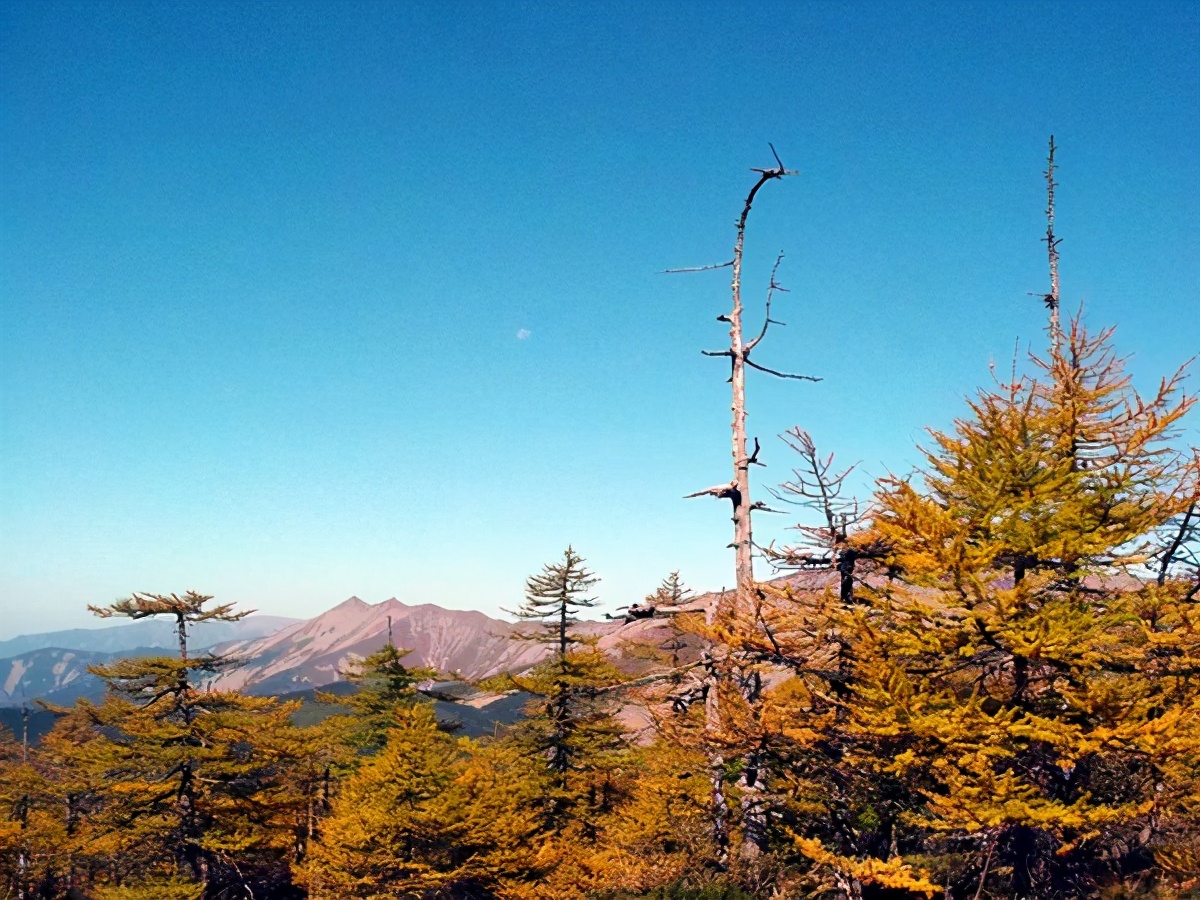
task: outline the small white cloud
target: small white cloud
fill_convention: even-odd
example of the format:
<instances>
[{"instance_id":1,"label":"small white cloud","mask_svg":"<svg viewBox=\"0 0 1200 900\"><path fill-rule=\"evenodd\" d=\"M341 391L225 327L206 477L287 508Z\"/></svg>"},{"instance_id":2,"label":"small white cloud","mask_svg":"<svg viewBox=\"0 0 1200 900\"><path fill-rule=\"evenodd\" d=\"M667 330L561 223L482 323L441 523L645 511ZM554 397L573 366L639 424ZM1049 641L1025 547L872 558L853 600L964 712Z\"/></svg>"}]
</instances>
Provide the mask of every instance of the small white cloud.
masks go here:
<instances>
[{"instance_id":1,"label":"small white cloud","mask_svg":"<svg viewBox=\"0 0 1200 900\"><path fill-rule=\"evenodd\" d=\"M521 341L526 340L531 337L531 331L524 328L520 328L516 333L516 338Z\"/></svg>"}]
</instances>

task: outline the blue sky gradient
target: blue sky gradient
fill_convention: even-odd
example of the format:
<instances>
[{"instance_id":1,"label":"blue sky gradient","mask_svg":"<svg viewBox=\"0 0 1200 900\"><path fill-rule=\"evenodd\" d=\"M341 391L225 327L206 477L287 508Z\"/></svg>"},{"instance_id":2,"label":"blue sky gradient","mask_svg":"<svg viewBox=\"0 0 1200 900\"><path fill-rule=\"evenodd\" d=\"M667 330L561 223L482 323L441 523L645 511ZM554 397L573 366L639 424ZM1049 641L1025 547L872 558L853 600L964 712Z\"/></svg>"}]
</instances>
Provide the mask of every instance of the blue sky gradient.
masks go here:
<instances>
[{"instance_id":1,"label":"blue sky gradient","mask_svg":"<svg viewBox=\"0 0 1200 900\"><path fill-rule=\"evenodd\" d=\"M819 385L751 379L750 430L765 441L763 486L785 479L791 460L774 435L797 423L869 478L913 466L924 427L948 424L994 359L1007 366L1016 340L1040 345L1046 277L1043 166L1048 135L1060 144L1058 211L1064 304L1085 303L1090 324L1114 324L1139 384L1147 385L1200 350L1200 28L1196 3L711 4L123 3L8 2L0 12L0 636L87 623L84 607L136 591L202 590L271 613L310 616L352 594L494 611L520 602L524 578L572 542L604 580L597 591L609 608L637 599L673 568L704 590L732 581L727 506L681 495L728 478L728 400L724 365L697 353L726 339L714 317L728 309L728 273L662 276L661 269L726 260L752 166L770 164L768 140L801 175L765 189L748 231L747 299L760 299L774 255L784 249L782 321L760 352L764 363L825 377ZM784 516L756 521L760 541L786 536Z\"/></svg>"}]
</instances>

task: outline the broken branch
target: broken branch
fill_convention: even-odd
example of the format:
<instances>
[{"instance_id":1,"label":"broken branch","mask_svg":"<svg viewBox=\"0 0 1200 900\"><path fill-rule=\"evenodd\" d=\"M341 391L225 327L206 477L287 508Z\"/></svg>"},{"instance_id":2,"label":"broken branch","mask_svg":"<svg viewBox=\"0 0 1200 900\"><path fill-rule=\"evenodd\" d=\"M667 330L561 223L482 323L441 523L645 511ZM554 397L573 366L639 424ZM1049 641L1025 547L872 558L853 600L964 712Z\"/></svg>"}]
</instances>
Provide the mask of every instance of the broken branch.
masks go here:
<instances>
[{"instance_id":1,"label":"broken branch","mask_svg":"<svg viewBox=\"0 0 1200 900\"><path fill-rule=\"evenodd\" d=\"M720 498L725 498L730 496L736 489L736 485L733 481L727 484L718 485L690 494L684 496L684 499L688 499L703 496L712 496Z\"/></svg>"}]
</instances>

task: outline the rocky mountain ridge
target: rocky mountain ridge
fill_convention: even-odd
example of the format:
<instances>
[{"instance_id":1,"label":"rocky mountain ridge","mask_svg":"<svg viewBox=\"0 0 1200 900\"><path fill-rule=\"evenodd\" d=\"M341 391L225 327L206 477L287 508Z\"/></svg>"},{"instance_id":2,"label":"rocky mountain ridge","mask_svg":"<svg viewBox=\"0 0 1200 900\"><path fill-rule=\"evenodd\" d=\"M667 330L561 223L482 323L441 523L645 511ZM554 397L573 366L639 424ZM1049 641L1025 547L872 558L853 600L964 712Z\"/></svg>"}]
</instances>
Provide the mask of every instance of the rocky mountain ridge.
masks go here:
<instances>
[{"instance_id":1,"label":"rocky mountain ridge","mask_svg":"<svg viewBox=\"0 0 1200 900\"><path fill-rule=\"evenodd\" d=\"M390 623L392 643L411 652L405 662L474 680L507 671L522 671L546 656L546 645L519 638L529 630L475 611L450 610L431 604L407 605L394 598L371 605L354 596L315 618L294 624L266 637L221 645L218 650L242 662L212 681L214 689L241 689L252 693L271 694L337 682L348 665L387 644Z\"/></svg>"},{"instance_id":2,"label":"rocky mountain ridge","mask_svg":"<svg viewBox=\"0 0 1200 900\"><path fill-rule=\"evenodd\" d=\"M15 706L38 699L68 705L81 697L98 698L103 695L104 684L87 670L89 666L124 657L145 657L177 653L177 637L174 623L163 620L143 620L120 625L87 629L76 629L21 636L0 642L0 706ZM194 626L190 636L190 646L197 653L231 641L250 639L274 633L301 620L277 616L251 615L236 622L205 622Z\"/></svg>"},{"instance_id":3,"label":"rocky mountain ridge","mask_svg":"<svg viewBox=\"0 0 1200 900\"><path fill-rule=\"evenodd\" d=\"M165 651L157 648L135 648L115 653L47 647L33 650L8 659L0 659L0 706L17 706L38 698L67 706L80 697L97 697L103 694L105 684L88 670L88 666L107 663L115 659L128 656L141 657L157 655Z\"/></svg>"},{"instance_id":4,"label":"rocky mountain ridge","mask_svg":"<svg viewBox=\"0 0 1200 900\"><path fill-rule=\"evenodd\" d=\"M257 694L279 695L337 683L349 665L385 645L390 638L397 647L409 650L408 665L435 669L447 676L475 680L504 672L521 672L536 664L551 651L547 644L527 639L534 626L503 621L476 611L447 609L431 604L408 605L393 597L373 605L353 596L312 619L300 620L255 615L233 624L239 628L234 637L206 648L239 662L205 685L217 689L235 689ZM81 629L13 639L28 649L9 658L0 658L0 708L40 698L67 705L82 696L99 699L104 688L86 666L120 656L172 654L175 650L173 622L140 622L104 629ZM626 622L619 619L584 622L576 629L624 668L638 672L673 635L669 618L657 617ZM164 626L158 642L110 650L97 648L96 640L129 641L135 636L154 636L147 625ZM832 577L826 572L797 573L777 580L811 589L825 586ZM683 609L701 610L721 596L713 593L692 597ZM198 649L216 633L204 624L194 630L191 646ZM67 640L92 641L83 648L60 645ZM681 659L688 659L697 648L684 648ZM29 647L42 639L53 644ZM0 643L1 650L15 641Z\"/></svg>"}]
</instances>

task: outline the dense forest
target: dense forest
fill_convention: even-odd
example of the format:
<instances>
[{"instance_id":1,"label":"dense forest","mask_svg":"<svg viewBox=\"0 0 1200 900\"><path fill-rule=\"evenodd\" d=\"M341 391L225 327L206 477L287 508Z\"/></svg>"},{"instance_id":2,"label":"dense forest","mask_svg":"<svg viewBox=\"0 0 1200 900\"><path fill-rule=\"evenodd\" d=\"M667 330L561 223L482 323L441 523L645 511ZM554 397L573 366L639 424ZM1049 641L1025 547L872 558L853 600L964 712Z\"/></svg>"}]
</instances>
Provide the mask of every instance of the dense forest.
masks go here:
<instances>
[{"instance_id":1,"label":"dense forest","mask_svg":"<svg viewBox=\"0 0 1200 900\"><path fill-rule=\"evenodd\" d=\"M775 492L800 518L797 545L758 547L751 538L748 470L760 453L745 446L745 369L761 336L742 340L741 249L755 192L788 172L766 168L745 203L734 250L731 328L734 479L702 493L732 503L738 587L702 604L672 575L630 614L667 618L673 640L605 655L576 627L597 579L573 546L530 578L520 616L552 652L537 668L494 679L487 687L534 695L523 721L480 739L442 729L416 685L437 674L405 666L405 652L389 643L346 673L359 686L336 714L307 727L294 722L297 703L203 689L204 678L237 661L187 652L190 624L242 615L201 593L139 594L94 611L104 617L170 616L179 628L178 654L95 667L110 689L103 703L77 702L36 746L0 734L0 897L192 900L388 898L534 900L665 898L945 898L1179 898L1200 896L1200 458L1181 438L1181 421L1194 403L1176 372L1146 395L1135 391L1109 329L1089 330L1080 316L1060 320L1051 161L1046 345L1002 375L993 370L948 430L930 432L920 472L882 478L871 496L853 499L847 474L800 428L786 435L796 470ZM754 580L752 550L770 559L781 577ZM647 728L630 729L628 711L637 709Z\"/></svg>"}]
</instances>

